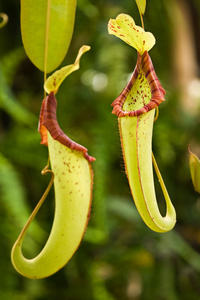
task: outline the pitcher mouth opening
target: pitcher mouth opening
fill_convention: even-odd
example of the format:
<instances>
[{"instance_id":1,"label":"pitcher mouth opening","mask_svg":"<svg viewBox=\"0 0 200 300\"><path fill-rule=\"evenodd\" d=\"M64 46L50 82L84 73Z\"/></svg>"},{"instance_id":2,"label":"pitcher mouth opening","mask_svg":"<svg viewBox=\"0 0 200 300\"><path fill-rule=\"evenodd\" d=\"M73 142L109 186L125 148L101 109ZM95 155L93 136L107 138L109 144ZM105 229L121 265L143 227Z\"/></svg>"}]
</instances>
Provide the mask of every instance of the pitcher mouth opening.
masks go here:
<instances>
[{"instance_id":1,"label":"pitcher mouth opening","mask_svg":"<svg viewBox=\"0 0 200 300\"><path fill-rule=\"evenodd\" d=\"M156 74L150 56L146 50L142 56L138 52L138 57L135 69L128 83L116 100L112 103L113 109L112 113L120 117L124 117L128 116L131 117L135 117L145 113L157 107L164 101L165 101L164 96L166 92L161 85L159 80ZM123 106L136 80L141 72L145 77L148 83L151 93L151 100L146 104L142 107L136 110L132 110L128 111L123 110Z\"/></svg>"}]
</instances>

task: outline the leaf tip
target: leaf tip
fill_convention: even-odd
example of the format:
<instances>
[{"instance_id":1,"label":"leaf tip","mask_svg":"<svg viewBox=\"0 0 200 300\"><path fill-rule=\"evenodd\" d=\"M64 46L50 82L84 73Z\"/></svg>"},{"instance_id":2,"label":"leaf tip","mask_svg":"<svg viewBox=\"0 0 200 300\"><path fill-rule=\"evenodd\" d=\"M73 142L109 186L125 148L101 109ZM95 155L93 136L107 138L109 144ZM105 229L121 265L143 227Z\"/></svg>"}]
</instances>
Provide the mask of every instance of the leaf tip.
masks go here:
<instances>
[{"instance_id":1,"label":"leaf tip","mask_svg":"<svg viewBox=\"0 0 200 300\"><path fill-rule=\"evenodd\" d=\"M64 79L73 72L79 69L80 65L80 60L83 54L91 49L91 47L86 45L83 45L79 50L76 58L74 64L68 65L56 71L50 76L48 78L45 82L44 85L44 89L49 95L51 91L52 93L53 91L54 95L57 93L60 86Z\"/></svg>"},{"instance_id":2,"label":"leaf tip","mask_svg":"<svg viewBox=\"0 0 200 300\"><path fill-rule=\"evenodd\" d=\"M146 7L146 0L136 0L136 3L138 7L139 12L144 15Z\"/></svg>"}]
</instances>

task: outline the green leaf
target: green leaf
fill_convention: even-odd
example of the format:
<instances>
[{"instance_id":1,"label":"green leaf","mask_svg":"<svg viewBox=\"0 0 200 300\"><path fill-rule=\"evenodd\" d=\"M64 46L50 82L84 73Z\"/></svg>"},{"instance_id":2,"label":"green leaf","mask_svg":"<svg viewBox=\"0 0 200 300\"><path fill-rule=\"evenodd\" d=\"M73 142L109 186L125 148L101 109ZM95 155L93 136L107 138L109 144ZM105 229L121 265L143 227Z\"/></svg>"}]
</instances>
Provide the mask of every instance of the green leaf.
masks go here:
<instances>
[{"instance_id":1,"label":"green leaf","mask_svg":"<svg viewBox=\"0 0 200 300\"><path fill-rule=\"evenodd\" d=\"M155 42L155 38L152 33L148 32L145 32L143 28L139 26L135 25L135 23L132 17L126 14L119 14L116 19L110 19L110 20L108 24L108 30L109 34L115 35L134 48L142 55L145 51L148 51L154 46Z\"/></svg>"},{"instance_id":2,"label":"green leaf","mask_svg":"<svg viewBox=\"0 0 200 300\"><path fill-rule=\"evenodd\" d=\"M46 81L44 85L44 88L47 93L49 93L53 91L55 95L57 92L59 87L66 77L73 72L79 69L80 58L85 52L90 50L90 46L85 46L85 45L80 48L74 64L69 65L64 67L59 70L55 71Z\"/></svg>"},{"instance_id":3,"label":"green leaf","mask_svg":"<svg viewBox=\"0 0 200 300\"><path fill-rule=\"evenodd\" d=\"M189 150L190 154L189 159L189 163L191 176L195 191L199 193L200 193L200 161L198 157L193 153Z\"/></svg>"},{"instance_id":4,"label":"green leaf","mask_svg":"<svg viewBox=\"0 0 200 300\"><path fill-rule=\"evenodd\" d=\"M43 71L50 72L57 68L64 58L70 45L71 39L73 33L76 7L76 0L33 0L21 0L21 26L22 38L25 50L30 59L36 67Z\"/></svg>"},{"instance_id":5,"label":"green leaf","mask_svg":"<svg viewBox=\"0 0 200 300\"><path fill-rule=\"evenodd\" d=\"M146 0L136 0L136 3L138 7L140 13L143 14L145 13L146 5Z\"/></svg>"}]
</instances>

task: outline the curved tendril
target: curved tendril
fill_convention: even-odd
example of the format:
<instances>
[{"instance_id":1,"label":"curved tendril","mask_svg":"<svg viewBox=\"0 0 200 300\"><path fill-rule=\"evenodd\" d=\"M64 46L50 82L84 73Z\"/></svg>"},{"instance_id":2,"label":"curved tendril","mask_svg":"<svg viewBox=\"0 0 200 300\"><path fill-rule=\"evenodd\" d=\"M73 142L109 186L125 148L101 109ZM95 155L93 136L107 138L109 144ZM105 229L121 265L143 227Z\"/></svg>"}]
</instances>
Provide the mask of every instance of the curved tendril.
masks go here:
<instances>
[{"instance_id":1,"label":"curved tendril","mask_svg":"<svg viewBox=\"0 0 200 300\"><path fill-rule=\"evenodd\" d=\"M0 13L0 19L3 19L1 20L0 21L0 28L4 27L7 23L8 21L8 16L6 14L2 13Z\"/></svg>"},{"instance_id":2,"label":"curved tendril","mask_svg":"<svg viewBox=\"0 0 200 300\"><path fill-rule=\"evenodd\" d=\"M159 169L154 155L152 151L152 160L154 168L160 184L161 188L163 192L163 194L167 194L168 196L168 193L166 187L164 183L164 181L161 174Z\"/></svg>"},{"instance_id":3,"label":"curved tendril","mask_svg":"<svg viewBox=\"0 0 200 300\"><path fill-rule=\"evenodd\" d=\"M154 118L154 122L156 122L158 120L159 114L159 109L160 108L156 107L156 114Z\"/></svg>"},{"instance_id":4,"label":"curved tendril","mask_svg":"<svg viewBox=\"0 0 200 300\"><path fill-rule=\"evenodd\" d=\"M167 208L170 208L167 206L172 206L169 196L168 192L163 179L159 169L154 155L152 151L152 160L154 168L160 184L163 194L166 200Z\"/></svg>"},{"instance_id":5,"label":"curved tendril","mask_svg":"<svg viewBox=\"0 0 200 300\"><path fill-rule=\"evenodd\" d=\"M54 174L49 168L49 160L48 163L45 167L41 172L42 175L51 174L51 179L44 193L33 211L24 227L21 232L13 248L14 250L15 245L17 245L21 239L22 240L24 238L27 231L31 223L35 217L37 213L42 205L48 194L52 186L54 179Z\"/></svg>"}]
</instances>

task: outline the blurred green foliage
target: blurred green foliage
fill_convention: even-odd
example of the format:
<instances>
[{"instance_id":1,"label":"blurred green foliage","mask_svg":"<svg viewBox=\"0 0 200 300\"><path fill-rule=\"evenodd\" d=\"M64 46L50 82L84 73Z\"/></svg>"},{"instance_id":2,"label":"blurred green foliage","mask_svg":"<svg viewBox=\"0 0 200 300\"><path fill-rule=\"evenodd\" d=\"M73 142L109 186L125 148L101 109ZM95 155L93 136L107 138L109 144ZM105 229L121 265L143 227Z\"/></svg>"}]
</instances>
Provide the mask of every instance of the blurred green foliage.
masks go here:
<instances>
[{"instance_id":1,"label":"blurred green foliage","mask_svg":"<svg viewBox=\"0 0 200 300\"><path fill-rule=\"evenodd\" d=\"M57 96L58 104L58 119L61 127L69 136L89 149L89 154L98 159L93 163L94 175L93 203L90 222L83 241L78 250L66 267L50 278L35 281L21 277L13 268L10 261L10 250L23 225L45 189L49 179L39 174L47 160L47 149L40 145L40 137L37 131L37 124L40 107L43 97L43 74L34 67L25 55L22 45L20 31L20 10L19 1L5 1L0 0L0 11L9 15L9 23L0 32L0 187L0 300L52 300L56 299L69 300L123 300L134 299L149 300L153 299L164 300L195 300L200 298L200 198L193 188L189 171L187 146L193 141L200 148L200 108L196 114L185 111L182 106L181 94L172 75L174 50L173 45L174 38L172 20L176 20L176 15L170 9L171 4L184 2L187 6L193 22L193 30L197 69L200 70L200 48L199 44L200 28L200 4L198 0L147 1L147 7L144 19L146 29L155 35L157 42L150 53L158 76L167 92L166 101L160 108L160 116L154 127L153 147L160 169L177 212L177 225L173 231L165 234L151 232L142 221L135 208L126 179L120 144L116 117L111 114L111 104L121 91L134 68L137 54L131 47L107 33L107 21L122 12L128 13L140 24L139 14L134 0L78 0L75 29L71 46L63 65L72 63L79 48L84 44L91 45L91 51L84 55L80 70L70 75L61 87ZM52 223L54 207L54 196L52 191L46 200L24 244L24 250L28 258L37 254L44 244ZM155 178L160 209L164 211L162 194Z\"/></svg>"}]
</instances>

